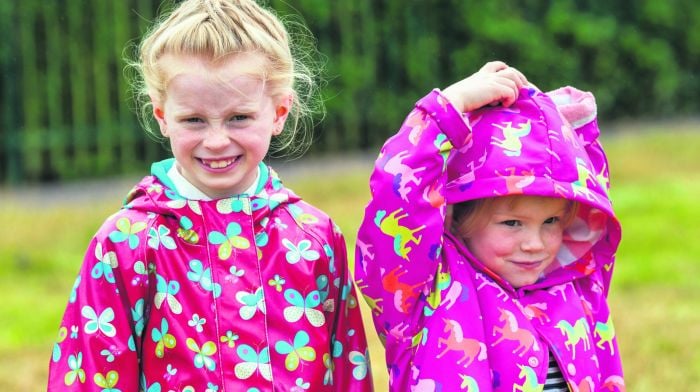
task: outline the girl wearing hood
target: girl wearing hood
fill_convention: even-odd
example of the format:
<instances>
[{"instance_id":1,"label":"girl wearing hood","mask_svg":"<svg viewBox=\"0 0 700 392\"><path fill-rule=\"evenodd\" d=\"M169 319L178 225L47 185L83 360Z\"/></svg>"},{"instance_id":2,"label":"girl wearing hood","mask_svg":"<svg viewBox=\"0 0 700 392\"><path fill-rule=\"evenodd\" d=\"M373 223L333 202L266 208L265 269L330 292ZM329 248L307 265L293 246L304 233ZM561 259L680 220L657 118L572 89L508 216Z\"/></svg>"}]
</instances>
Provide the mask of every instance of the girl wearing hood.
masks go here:
<instances>
[{"instance_id":1,"label":"girl wearing hood","mask_svg":"<svg viewBox=\"0 0 700 392\"><path fill-rule=\"evenodd\" d=\"M607 300L614 257L622 233L608 197L608 165L600 143L593 95L568 87L544 94L531 87L521 73L499 61L486 64L480 71L442 91L434 90L419 101L400 129L382 148L370 180L371 198L358 234L355 279L370 307L379 336L385 344L391 391L619 391L624 390L621 362Z\"/></svg>"},{"instance_id":2,"label":"girl wearing hood","mask_svg":"<svg viewBox=\"0 0 700 392\"><path fill-rule=\"evenodd\" d=\"M292 56L292 52L287 31L274 14L250 0L186 0L143 38L136 67L143 81L141 93L148 106L145 112L155 117L161 134L168 139L174 158L152 164L151 174L133 188L120 211L109 217L93 237L68 302L50 364L48 390L55 391L365 391L373 389L367 365L367 347L360 314L347 266L345 242L339 229L326 214L299 199L263 161L274 139L293 137L307 112L307 93L314 93L313 75Z\"/></svg>"}]
</instances>

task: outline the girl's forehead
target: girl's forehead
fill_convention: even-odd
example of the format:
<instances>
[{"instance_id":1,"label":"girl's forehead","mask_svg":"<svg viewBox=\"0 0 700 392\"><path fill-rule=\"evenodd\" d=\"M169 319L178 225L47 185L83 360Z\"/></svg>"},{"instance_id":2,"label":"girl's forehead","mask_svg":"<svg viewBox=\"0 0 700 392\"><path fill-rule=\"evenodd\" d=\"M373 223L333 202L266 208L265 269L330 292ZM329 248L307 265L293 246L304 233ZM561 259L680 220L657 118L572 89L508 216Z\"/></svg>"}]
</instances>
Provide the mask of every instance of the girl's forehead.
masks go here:
<instances>
[{"instance_id":1,"label":"girl's forehead","mask_svg":"<svg viewBox=\"0 0 700 392\"><path fill-rule=\"evenodd\" d=\"M506 212L530 209L553 210L563 209L567 207L569 200L561 198L556 198L540 196L524 195L512 195L501 197L495 199L492 205L492 211Z\"/></svg>"},{"instance_id":2,"label":"girl's forehead","mask_svg":"<svg viewBox=\"0 0 700 392\"><path fill-rule=\"evenodd\" d=\"M267 67L268 61L263 55L252 52L245 52L227 56L220 59L213 59L203 55L171 54L165 54L158 60L159 66L163 73L163 77L166 81L166 85L181 75L193 76L197 76L204 79L212 79L217 82L230 82L241 78L263 80Z\"/></svg>"}]
</instances>

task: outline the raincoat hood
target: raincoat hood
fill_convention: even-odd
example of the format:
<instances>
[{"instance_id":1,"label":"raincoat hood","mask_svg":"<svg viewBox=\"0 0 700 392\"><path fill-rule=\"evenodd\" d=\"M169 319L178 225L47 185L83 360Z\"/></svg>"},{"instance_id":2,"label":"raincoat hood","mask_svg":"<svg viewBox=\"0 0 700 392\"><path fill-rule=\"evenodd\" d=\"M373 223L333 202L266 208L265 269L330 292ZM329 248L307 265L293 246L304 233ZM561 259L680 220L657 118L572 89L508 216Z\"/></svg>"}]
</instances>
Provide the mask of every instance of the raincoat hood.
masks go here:
<instances>
[{"instance_id":1,"label":"raincoat hood","mask_svg":"<svg viewBox=\"0 0 700 392\"><path fill-rule=\"evenodd\" d=\"M446 188L446 202L450 204L481 198L520 194L570 199L580 203L576 218L564 235L564 241L556 260L547 272L550 278L561 275L559 281L588 274L606 264L609 269L620 240L620 225L614 214L608 197L609 177L607 161L598 145L599 130L596 119L596 104L592 94L568 86L548 93L541 92L532 88L523 88L517 101L509 107L486 107L464 115L472 130L463 145L447 161L448 181ZM568 272L560 271L550 273L564 266ZM549 285L557 283L547 279Z\"/></svg>"}]
</instances>

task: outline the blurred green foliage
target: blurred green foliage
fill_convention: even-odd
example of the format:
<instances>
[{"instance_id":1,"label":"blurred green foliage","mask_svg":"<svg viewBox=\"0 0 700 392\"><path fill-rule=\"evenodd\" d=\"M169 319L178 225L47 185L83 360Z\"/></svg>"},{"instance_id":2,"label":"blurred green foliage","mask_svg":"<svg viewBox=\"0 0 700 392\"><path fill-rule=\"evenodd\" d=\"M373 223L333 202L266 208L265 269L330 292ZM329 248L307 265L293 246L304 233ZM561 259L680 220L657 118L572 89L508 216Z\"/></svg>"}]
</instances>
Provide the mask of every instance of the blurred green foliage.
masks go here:
<instances>
[{"instance_id":1,"label":"blurred green foliage","mask_svg":"<svg viewBox=\"0 0 700 392\"><path fill-rule=\"evenodd\" d=\"M432 88L445 86L472 73L489 60L500 59L520 69L544 91L568 84L595 92L602 119L667 117L695 115L700 111L700 3L692 0L636 0L517 0L269 0L265 2L285 17L293 15L307 23L325 60L327 118L317 127L312 153L376 148L395 130L412 104ZM124 47L138 39L157 14L160 0L26 0L0 2L0 33L4 38L0 50L0 184L78 178L144 171L150 162L169 154L140 130L132 109L123 67Z\"/></svg>"}]
</instances>

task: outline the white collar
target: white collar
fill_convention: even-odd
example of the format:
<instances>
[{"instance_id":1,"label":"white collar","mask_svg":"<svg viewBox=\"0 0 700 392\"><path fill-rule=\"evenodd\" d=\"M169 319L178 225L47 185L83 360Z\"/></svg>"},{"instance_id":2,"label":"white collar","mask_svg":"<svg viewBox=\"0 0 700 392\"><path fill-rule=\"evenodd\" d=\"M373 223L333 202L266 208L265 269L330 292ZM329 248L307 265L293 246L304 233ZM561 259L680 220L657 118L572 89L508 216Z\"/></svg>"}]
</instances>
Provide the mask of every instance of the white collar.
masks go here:
<instances>
[{"instance_id":1,"label":"white collar","mask_svg":"<svg viewBox=\"0 0 700 392\"><path fill-rule=\"evenodd\" d=\"M177 163L175 162L168 171L167 174L174 185L178 194L188 200L206 201L210 201L213 199L203 192L184 177L177 168ZM260 179L260 170L258 166L256 169L256 178L252 185L242 193L250 195L254 195Z\"/></svg>"}]
</instances>

